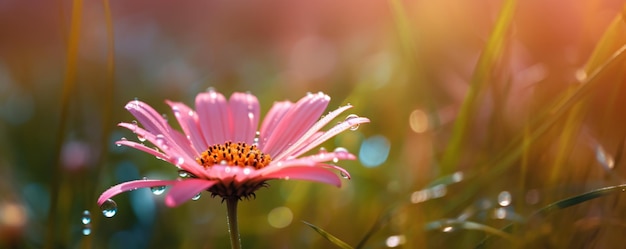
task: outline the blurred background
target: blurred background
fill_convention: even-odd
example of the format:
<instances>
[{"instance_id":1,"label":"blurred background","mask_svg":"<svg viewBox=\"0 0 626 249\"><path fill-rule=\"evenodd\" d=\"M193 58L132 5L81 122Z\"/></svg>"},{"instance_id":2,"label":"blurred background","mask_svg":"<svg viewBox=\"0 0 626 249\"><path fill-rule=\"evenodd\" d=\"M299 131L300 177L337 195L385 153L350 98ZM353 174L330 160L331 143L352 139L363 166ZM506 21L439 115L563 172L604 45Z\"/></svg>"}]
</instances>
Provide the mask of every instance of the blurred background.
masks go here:
<instances>
[{"instance_id":1,"label":"blurred background","mask_svg":"<svg viewBox=\"0 0 626 249\"><path fill-rule=\"evenodd\" d=\"M271 187L257 191L257 198L238 205L243 248L334 248L333 244L301 221L309 222L357 248L473 248L480 245L490 248L613 248L621 243L626 229L626 196L620 194L626 171L622 158L626 133L626 67L622 47L626 42L624 0L552 0L500 1L496 0L384 1L331 0L209 1L83 1L79 0L33 1L2 0L0 6L0 248L225 248L229 246L224 204L206 194L175 209L164 207L163 198L143 189L115 196L119 210L113 218L104 218L95 199L110 186L124 181L143 178L176 179L176 168L145 153L113 145L121 137L136 140L131 133L115 124L134 120L122 106L136 98L148 103L167 117L172 115L163 100L180 101L192 106L196 94L212 87L228 96L234 91L250 91L258 97L264 114L275 101L296 101L308 92L323 91L332 97L329 110L351 102L351 112L373 120L324 144L328 150L341 146L359 156L359 160L338 163L353 175L341 188L307 182L273 181ZM547 206L562 199L578 196L570 205ZM613 186L592 199L582 193Z\"/></svg>"}]
</instances>

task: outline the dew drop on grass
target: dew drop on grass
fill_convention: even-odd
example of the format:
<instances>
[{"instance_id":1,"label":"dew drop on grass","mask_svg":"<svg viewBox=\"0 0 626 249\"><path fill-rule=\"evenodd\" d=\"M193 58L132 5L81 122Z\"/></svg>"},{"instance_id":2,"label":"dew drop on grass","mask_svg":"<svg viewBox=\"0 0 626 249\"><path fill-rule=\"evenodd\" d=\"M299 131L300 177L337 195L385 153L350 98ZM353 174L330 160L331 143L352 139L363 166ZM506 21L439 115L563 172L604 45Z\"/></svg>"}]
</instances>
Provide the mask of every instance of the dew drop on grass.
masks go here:
<instances>
[{"instance_id":1,"label":"dew drop on grass","mask_svg":"<svg viewBox=\"0 0 626 249\"><path fill-rule=\"evenodd\" d=\"M348 121L356 118L359 118L359 116L355 114L351 114L347 116L344 121ZM352 125L349 129L349 130L354 131L355 131L361 126L358 124L354 124L356 125Z\"/></svg>"},{"instance_id":2,"label":"dew drop on grass","mask_svg":"<svg viewBox=\"0 0 626 249\"><path fill-rule=\"evenodd\" d=\"M503 191L499 193L498 198L498 204L501 206L505 207L510 205L512 201L512 197L509 191Z\"/></svg>"},{"instance_id":3,"label":"dew drop on grass","mask_svg":"<svg viewBox=\"0 0 626 249\"><path fill-rule=\"evenodd\" d=\"M116 215L117 211L117 206L116 202L111 199L107 199L100 207L104 216L108 218L110 218Z\"/></svg>"},{"instance_id":4,"label":"dew drop on grass","mask_svg":"<svg viewBox=\"0 0 626 249\"><path fill-rule=\"evenodd\" d=\"M84 210L82 214L81 219L82 224L86 225L90 223L91 221L91 215L89 211L88 210Z\"/></svg>"}]
</instances>

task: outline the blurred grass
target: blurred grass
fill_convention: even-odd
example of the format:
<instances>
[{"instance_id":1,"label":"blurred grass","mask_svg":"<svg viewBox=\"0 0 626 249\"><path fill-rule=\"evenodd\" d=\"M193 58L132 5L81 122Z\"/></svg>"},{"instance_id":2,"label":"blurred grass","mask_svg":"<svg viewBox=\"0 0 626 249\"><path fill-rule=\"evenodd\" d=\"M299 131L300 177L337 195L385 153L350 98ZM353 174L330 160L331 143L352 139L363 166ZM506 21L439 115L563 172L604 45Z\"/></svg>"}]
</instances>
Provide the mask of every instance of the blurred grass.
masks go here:
<instances>
[{"instance_id":1,"label":"blurred grass","mask_svg":"<svg viewBox=\"0 0 626 249\"><path fill-rule=\"evenodd\" d=\"M102 190L121 181L148 177L172 179L177 172L169 165L137 151L112 146L115 139L134 136L114 124L133 120L123 109L124 103L137 97L170 116L164 98L193 105L194 94L211 86L226 94L249 90L259 97L264 114L274 101L296 100L308 92L324 91L333 97L329 109L348 102L356 106L351 112L370 118L373 122L324 144L328 150L341 145L358 154L367 138L380 135L391 143L388 158L382 165L367 167L360 161L339 163L354 177L341 188L303 182L270 182L271 187L258 191L257 199L240 203L240 226L244 248L329 248L332 236L355 248L463 248L481 245L485 238L499 237L484 246L491 248L607 248L622 241L625 200L621 192L624 176L624 102L626 27L623 2L588 0L575 5L563 0L539 1L391 1L378 3L348 2L270 2L244 5L228 2L85 2L72 0L34 6L28 3L9 2L4 6L0 30L9 35L0 39L0 136L2 175L0 206L0 248L222 248L228 245L224 205L207 195L173 210L164 207L162 197L140 190L118 196L119 212L113 219L103 219L93 201ZM84 210L92 211L91 236L81 236L80 216ZM282 209L277 219L290 222L283 228L272 226L269 213ZM504 191L513 197L508 205L501 205L499 198ZM74 142L84 149L65 154ZM52 16L45 9L51 7L61 10Z\"/></svg>"}]
</instances>

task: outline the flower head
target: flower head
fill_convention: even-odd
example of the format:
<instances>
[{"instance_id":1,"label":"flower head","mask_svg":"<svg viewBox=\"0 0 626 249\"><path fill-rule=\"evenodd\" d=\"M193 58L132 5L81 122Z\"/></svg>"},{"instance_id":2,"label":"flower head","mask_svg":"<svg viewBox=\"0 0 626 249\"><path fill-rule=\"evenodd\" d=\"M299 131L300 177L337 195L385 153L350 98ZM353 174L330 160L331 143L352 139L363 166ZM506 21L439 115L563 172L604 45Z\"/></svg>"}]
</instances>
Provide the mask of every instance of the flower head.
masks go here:
<instances>
[{"instance_id":1,"label":"flower head","mask_svg":"<svg viewBox=\"0 0 626 249\"><path fill-rule=\"evenodd\" d=\"M344 120L326 131L320 129L352 106L343 106L321 118L330 100L329 96L322 93L308 94L296 103L286 101L274 103L258 129L260 107L256 97L248 93L233 93L228 101L221 93L211 90L197 95L195 101L195 111L183 103L167 101L182 129L182 133L172 128L164 118L150 106L138 100L131 101L125 107L139 122L143 128L134 123L120 123L119 126L127 128L142 138L153 144L158 148L147 147L143 144L123 139L115 143L146 152L173 164L179 169L179 178L175 180L135 180L116 185L105 191L98 199L98 204L102 205L110 198L122 192L144 187L159 188L171 186L165 198L165 204L171 207L179 205L204 191L209 191L214 196L239 199L253 196L255 191L266 185L266 181L274 179L287 179L315 181L340 186L342 182L333 169L348 177L348 172L342 168L329 163L339 160L354 160L355 156L342 148L331 152L322 150L312 155L302 155L343 131L354 128L370 121L366 118L350 115Z\"/></svg>"}]
</instances>

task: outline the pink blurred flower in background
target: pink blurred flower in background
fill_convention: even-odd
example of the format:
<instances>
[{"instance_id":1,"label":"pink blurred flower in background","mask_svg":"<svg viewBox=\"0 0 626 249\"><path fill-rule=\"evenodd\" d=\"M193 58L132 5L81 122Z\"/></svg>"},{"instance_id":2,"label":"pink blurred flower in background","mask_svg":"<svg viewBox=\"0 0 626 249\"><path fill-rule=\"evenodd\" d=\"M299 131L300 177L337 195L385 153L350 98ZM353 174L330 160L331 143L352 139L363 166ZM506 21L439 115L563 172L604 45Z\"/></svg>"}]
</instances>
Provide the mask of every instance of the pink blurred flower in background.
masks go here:
<instances>
[{"instance_id":1,"label":"pink blurred flower in background","mask_svg":"<svg viewBox=\"0 0 626 249\"><path fill-rule=\"evenodd\" d=\"M340 160L354 160L355 156L340 147L332 152L322 150L315 154L306 156L302 155L343 131L354 129L363 123L368 123L369 119L351 114L327 131L320 130L330 122L352 106L347 105L329 113L320 119L330 100L329 96L322 93L308 94L295 103L288 101L276 102L267 114L257 132L260 106L256 97L248 93L233 93L228 101L222 94L211 89L197 95L195 102L195 111L183 103L167 101L183 131L174 130L161 115L148 105L137 100L127 103L126 108L143 125L143 129L134 122L118 124L132 131L141 139L149 141L158 148L151 148L143 144L122 139L116 143L149 153L174 165L178 168L181 177L175 180L137 180L125 182L114 186L104 192L97 201L100 206L112 197L123 192L147 187L164 189L166 185L171 187L165 198L166 205L172 207L182 204L205 190L228 200L238 200L252 196L256 190L266 185L266 181L276 179L307 180L341 186L341 180L333 170L339 171L344 177L349 177L348 172L342 168L328 163Z\"/></svg>"}]
</instances>

